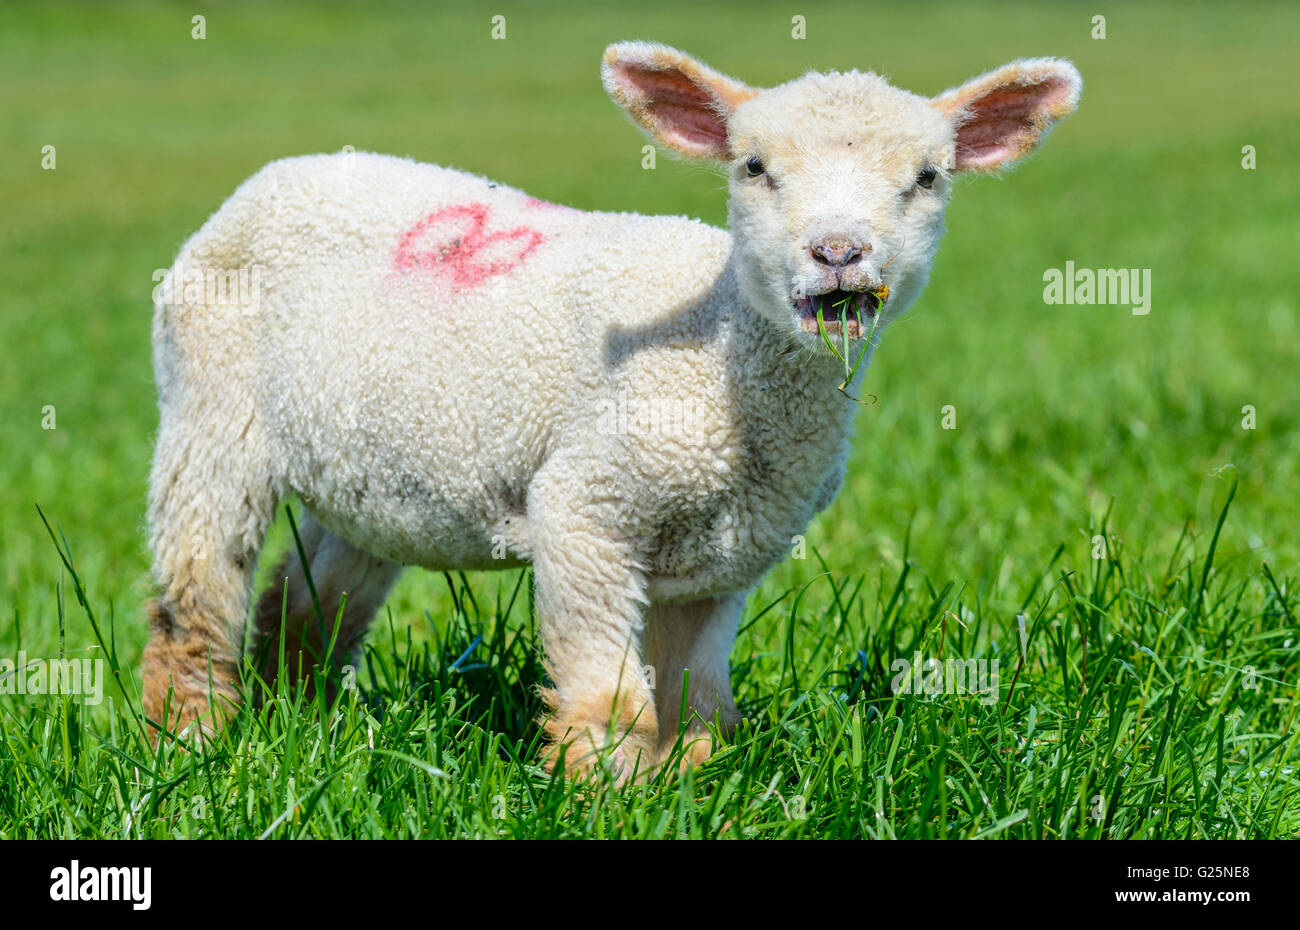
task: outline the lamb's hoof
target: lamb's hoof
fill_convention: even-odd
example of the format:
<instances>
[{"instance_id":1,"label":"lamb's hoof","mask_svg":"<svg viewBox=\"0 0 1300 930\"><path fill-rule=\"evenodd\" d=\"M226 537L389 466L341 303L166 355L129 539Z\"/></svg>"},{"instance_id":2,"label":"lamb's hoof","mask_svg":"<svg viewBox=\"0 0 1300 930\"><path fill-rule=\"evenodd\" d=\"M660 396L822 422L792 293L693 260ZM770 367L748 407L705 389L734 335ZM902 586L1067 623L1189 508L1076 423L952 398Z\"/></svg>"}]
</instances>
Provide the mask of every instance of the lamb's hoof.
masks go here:
<instances>
[{"instance_id":1,"label":"lamb's hoof","mask_svg":"<svg viewBox=\"0 0 1300 930\"><path fill-rule=\"evenodd\" d=\"M238 699L233 690L210 693L191 689L181 690L164 688L157 678L146 673L146 685L143 709L149 725L148 734L154 746L166 738L187 746L214 741L238 711Z\"/></svg>"},{"instance_id":2,"label":"lamb's hoof","mask_svg":"<svg viewBox=\"0 0 1300 930\"><path fill-rule=\"evenodd\" d=\"M542 761L548 771L554 771L563 755L563 770L566 777L577 780L608 778L618 785L644 780L653 769L654 753L658 732L653 707L646 701L635 707L629 702L622 702L617 726L600 720L599 715L556 712L545 721L544 728L549 739ZM615 702L593 701L595 707L612 708Z\"/></svg>"},{"instance_id":3,"label":"lamb's hoof","mask_svg":"<svg viewBox=\"0 0 1300 930\"><path fill-rule=\"evenodd\" d=\"M555 771L561 764L564 777L577 781L598 781L609 779L617 786L645 780L652 771L652 754L648 747L633 739L631 734L610 738L597 745L588 734L583 733L551 746L545 753L543 763L547 771Z\"/></svg>"},{"instance_id":4,"label":"lamb's hoof","mask_svg":"<svg viewBox=\"0 0 1300 930\"><path fill-rule=\"evenodd\" d=\"M703 727L691 727L681 736L680 751L675 740L661 744L655 766L673 768L672 763L676 761L675 769L677 774L684 774L687 770L704 763L721 747L718 740L711 731Z\"/></svg>"},{"instance_id":5,"label":"lamb's hoof","mask_svg":"<svg viewBox=\"0 0 1300 930\"><path fill-rule=\"evenodd\" d=\"M225 695L216 697L216 707L210 706L206 694L200 698L191 695L172 712L165 731L174 737L178 743L188 746L214 742L229 724L236 712L234 700ZM155 743L163 737L163 731L150 727ZM161 723L161 716L151 718Z\"/></svg>"}]
</instances>

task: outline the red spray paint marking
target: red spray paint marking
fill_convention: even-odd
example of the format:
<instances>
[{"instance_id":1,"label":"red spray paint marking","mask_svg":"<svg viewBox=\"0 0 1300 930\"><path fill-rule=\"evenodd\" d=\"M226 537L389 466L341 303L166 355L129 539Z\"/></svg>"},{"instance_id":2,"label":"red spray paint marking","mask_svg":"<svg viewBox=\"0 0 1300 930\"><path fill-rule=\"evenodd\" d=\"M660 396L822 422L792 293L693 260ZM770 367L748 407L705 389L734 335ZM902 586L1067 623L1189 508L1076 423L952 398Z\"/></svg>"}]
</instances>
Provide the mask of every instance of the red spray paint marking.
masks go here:
<instances>
[{"instance_id":1,"label":"red spray paint marking","mask_svg":"<svg viewBox=\"0 0 1300 930\"><path fill-rule=\"evenodd\" d=\"M461 289L477 286L489 278L510 272L543 241L542 233L525 226L484 234L489 212L486 204L472 203L447 207L429 215L401 236L394 259L395 266L404 272L419 268L449 277L454 287Z\"/></svg>"}]
</instances>

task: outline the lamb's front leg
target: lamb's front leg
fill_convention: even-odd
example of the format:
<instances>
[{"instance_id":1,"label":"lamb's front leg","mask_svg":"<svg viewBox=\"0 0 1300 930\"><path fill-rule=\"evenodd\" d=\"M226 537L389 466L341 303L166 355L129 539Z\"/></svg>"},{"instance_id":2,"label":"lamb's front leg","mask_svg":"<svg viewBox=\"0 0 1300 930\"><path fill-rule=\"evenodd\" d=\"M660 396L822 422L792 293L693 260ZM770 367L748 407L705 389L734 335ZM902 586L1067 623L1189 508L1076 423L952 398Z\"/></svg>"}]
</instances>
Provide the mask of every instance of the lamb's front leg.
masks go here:
<instances>
[{"instance_id":1,"label":"lamb's front leg","mask_svg":"<svg viewBox=\"0 0 1300 930\"><path fill-rule=\"evenodd\" d=\"M658 734L654 704L639 653L643 606L642 579L630 545L597 513L604 508L588 504L572 484L536 483L529 494L529 518L535 580L535 605L552 689L544 693L551 712L544 725L549 741L545 757L548 768L557 764L560 747L565 747L565 770L583 773L604 764L621 782L650 771Z\"/></svg>"},{"instance_id":2,"label":"lamb's front leg","mask_svg":"<svg viewBox=\"0 0 1300 930\"><path fill-rule=\"evenodd\" d=\"M661 764L673 749L680 734L683 748L682 766L704 761L714 750L714 739L710 727L715 725L727 736L741 720L732 695L729 658L746 598L745 594L651 605L646 612L643 638L645 659L654 668L654 686L660 731L656 762ZM684 684L688 703L682 708Z\"/></svg>"}]
</instances>

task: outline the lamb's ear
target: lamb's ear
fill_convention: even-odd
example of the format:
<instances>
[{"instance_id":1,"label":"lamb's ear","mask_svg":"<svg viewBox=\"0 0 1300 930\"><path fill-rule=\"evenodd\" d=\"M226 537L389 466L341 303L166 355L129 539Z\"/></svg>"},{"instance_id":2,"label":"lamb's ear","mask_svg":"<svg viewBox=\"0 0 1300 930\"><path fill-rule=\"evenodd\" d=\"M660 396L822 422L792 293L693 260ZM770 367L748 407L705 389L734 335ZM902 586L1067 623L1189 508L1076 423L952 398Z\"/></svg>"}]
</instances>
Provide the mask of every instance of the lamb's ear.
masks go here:
<instances>
[{"instance_id":1,"label":"lamb's ear","mask_svg":"<svg viewBox=\"0 0 1300 930\"><path fill-rule=\"evenodd\" d=\"M1054 123L1075 110L1082 88L1082 78L1072 63L1061 59L1039 58L1014 62L945 92L933 99L932 104L952 120L956 128L955 170L988 172L1012 163L1026 155L1043 140Z\"/></svg>"},{"instance_id":2,"label":"lamb's ear","mask_svg":"<svg viewBox=\"0 0 1300 930\"><path fill-rule=\"evenodd\" d=\"M603 57L602 80L608 93L631 117L658 142L683 155L723 160L731 158L728 144L727 121L736 106L757 94L757 90L713 70L678 50L661 45L642 42L627 42L608 46Z\"/></svg>"}]
</instances>

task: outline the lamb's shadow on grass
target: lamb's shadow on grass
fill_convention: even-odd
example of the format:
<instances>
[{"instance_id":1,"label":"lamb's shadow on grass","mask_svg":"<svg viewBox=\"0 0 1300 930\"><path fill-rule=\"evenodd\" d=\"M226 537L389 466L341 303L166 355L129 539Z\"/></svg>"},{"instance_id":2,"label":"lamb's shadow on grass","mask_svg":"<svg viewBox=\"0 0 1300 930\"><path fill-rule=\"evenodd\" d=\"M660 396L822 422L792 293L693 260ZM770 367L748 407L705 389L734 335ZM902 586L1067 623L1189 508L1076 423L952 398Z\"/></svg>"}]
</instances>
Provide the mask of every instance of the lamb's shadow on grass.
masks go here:
<instances>
[{"instance_id":1,"label":"lamb's shadow on grass","mask_svg":"<svg viewBox=\"0 0 1300 930\"><path fill-rule=\"evenodd\" d=\"M499 584L496 603L479 605L464 573L444 574L455 604L452 615L438 623L426 610L424 617L432 636L417 639L409 626L399 627L390 614L385 616L379 641L365 646L361 670L370 681L359 695L370 713L379 719L398 702L438 703L444 714L519 744L535 741L545 709L538 689L548 684L529 605L529 573L522 569L511 583Z\"/></svg>"}]
</instances>

